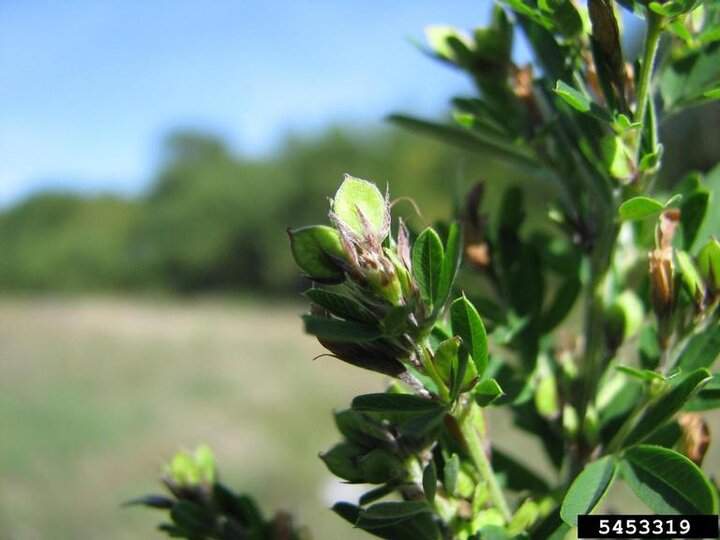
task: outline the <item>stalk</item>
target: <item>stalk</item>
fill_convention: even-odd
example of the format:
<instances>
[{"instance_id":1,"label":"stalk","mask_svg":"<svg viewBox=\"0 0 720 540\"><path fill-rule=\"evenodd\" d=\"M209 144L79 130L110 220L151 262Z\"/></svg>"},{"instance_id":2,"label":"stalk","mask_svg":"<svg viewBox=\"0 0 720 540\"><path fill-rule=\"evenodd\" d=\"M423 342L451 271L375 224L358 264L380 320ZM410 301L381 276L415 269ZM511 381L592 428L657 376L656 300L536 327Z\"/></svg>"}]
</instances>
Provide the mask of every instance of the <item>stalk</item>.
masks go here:
<instances>
[{"instance_id":1,"label":"stalk","mask_svg":"<svg viewBox=\"0 0 720 540\"><path fill-rule=\"evenodd\" d=\"M499 510L503 516L506 522L510 522L512 515L504 495L495 475L490 462L480 441L478 433L474 423L475 414L472 413L475 406L472 402L467 411L458 418L459 427L471 457L478 471L488 486L490 497L495 508Z\"/></svg>"},{"instance_id":2,"label":"stalk","mask_svg":"<svg viewBox=\"0 0 720 540\"><path fill-rule=\"evenodd\" d=\"M637 122L641 124L641 129L644 124L650 95L650 82L652 78L653 69L659 46L660 37L662 32L662 17L648 9L647 12L647 30L643 55L643 60L637 86L636 99L636 108L635 113ZM640 148L640 144L642 137L638 137L638 153Z\"/></svg>"}]
</instances>

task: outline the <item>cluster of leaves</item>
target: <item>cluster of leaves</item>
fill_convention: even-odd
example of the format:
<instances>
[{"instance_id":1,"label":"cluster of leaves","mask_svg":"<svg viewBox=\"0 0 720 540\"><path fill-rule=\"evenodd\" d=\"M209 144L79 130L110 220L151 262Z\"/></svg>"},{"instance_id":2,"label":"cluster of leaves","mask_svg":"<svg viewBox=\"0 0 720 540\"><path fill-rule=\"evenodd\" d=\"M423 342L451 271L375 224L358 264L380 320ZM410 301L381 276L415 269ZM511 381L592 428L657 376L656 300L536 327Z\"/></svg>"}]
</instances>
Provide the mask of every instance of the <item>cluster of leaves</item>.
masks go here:
<instances>
[{"instance_id":1,"label":"cluster of leaves","mask_svg":"<svg viewBox=\"0 0 720 540\"><path fill-rule=\"evenodd\" d=\"M294 526L290 515L280 512L270 519L265 518L253 499L246 494L236 494L218 480L214 457L210 449L202 444L192 454L184 451L178 452L166 467L162 482L169 495L150 495L129 501L127 505L138 505L167 512L171 522L159 525L158 529L172 538L227 540L308 540L310 536L306 530Z\"/></svg>"},{"instance_id":2,"label":"cluster of leaves","mask_svg":"<svg viewBox=\"0 0 720 540\"><path fill-rule=\"evenodd\" d=\"M426 228L412 241L405 224L399 219L396 238L391 234L390 203L372 183L347 176L331 202L330 218L334 227L320 225L289 230L293 253L299 266L318 286L304 293L311 302L311 313L304 316L306 332L315 335L333 356L351 364L397 378L401 383L390 387L386 393L357 396L350 409L336 414L336 423L345 440L321 456L331 471L348 482L381 485L362 496L359 507L345 503L336 506L335 511L359 527L387 538L435 538L442 533L466 538L483 526L501 522L510 517L504 500L498 499L499 511L467 512L471 506L482 511L488 499L499 495L493 479L483 477L486 458L472 455L478 434L485 429L477 407L488 405L503 393L496 381L488 376L488 340L482 320L472 303L462 295L447 305L463 247L459 226L455 222L448 227L445 243L432 228ZM403 501L374 502L393 493L400 494Z\"/></svg>"},{"instance_id":3,"label":"cluster of leaves","mask_svg":"<svg viewBox=\"0 0 720 540\"><path fill-rule=\"evenodd\" d=\"M634 64L627 64L620 40L620 21L613 2L589 0L586 10L572 2L507 0L495 7L492 24L469 35L448 27L430 27L428 55L468 73L478 88L478 97L455 99L455 127L402 116L391 117L395 122L468 149L494 155L555 190L548 217L558 228L522 236L523 205L520 191L509 190L497 215L483 215L477 210L485 186L479 185L469 192L464 210L466 257L486 284L474 299L495 343L503 348L495 375L506 394L497 404L510 404L518 427L538 437L559 474L559 506L531 529L533 536L557 533L576 523L576 514L593 510L618 472L644 503L656 512L717 513L717 490L699 468L708 443L707 425L696 413L717 407L716 378L710 371L720 351L720 335L717 291L718 241L720 205L714 196L720 181L720 167L704 177L697 172L674 186L672 193L656 193L654 180L662 164L663 147L658 137L658 124L684 107L717 99L720 81L719 2L620 2L646 23L644 52ZM534 77L532 66L517 66L512 60L513 26L519 27L530 44L542 76ZM576 339L559 341L556 327L566 320L577 300L582 300L583 324ZM553 492L528 492L534 501Z\"/></svg>"},{"instance_id":4,"label":"cluster of leaves","mask_svg":"<svg viewBox=\"0 0 720 540\"><path fill-rule=\"evenodd\" d=\"M675 184L671 193L657 192L655 180L664 156L658 125L683 107L717 98L720 77L718 17L720 5L717 1L620 2L647 25L642 56L633 64L626 64L616 6L609 0L589 0L586 8L568 0L505 0L496 4L490 26L467 34L445 27L430 28L428 54L467 73L477 86L477 97L456 99L455 126L400 116L393 120L457 146L501 158L519 174L533 178L552 192L546 222L527 233L523 190L509 189L496 213L481 208L486 181L470 188L453 221L412 234L401 219L393 232L390 201L370 182L347 176L331 201L330 223L289 230L294 261L316 285L305 294L311 304L304 325L338 360L397 379L385 393L359 396L335 420L344 440L321 456L330 470L345 481L373 486L356 503L338 502L335 512L359 528L384 539L562 538L577 522L577 514L592 512L616 479L622 479L645 505L657 513L718 513L718 487L701 469L710 434L700 412L719 407L720 375L711 371L720 351L720 245L713 235L718 233L720 167ZM517 428L537 438L554 469L550 480L527 464L493 446L486 431L484 407L509 408ZM516 28L523 32L535 55L537 67L516 65L511 57ZM458 277L466 292L457 296L453 286L463 257L467 264Z\"/></svg>"}]
</instances>

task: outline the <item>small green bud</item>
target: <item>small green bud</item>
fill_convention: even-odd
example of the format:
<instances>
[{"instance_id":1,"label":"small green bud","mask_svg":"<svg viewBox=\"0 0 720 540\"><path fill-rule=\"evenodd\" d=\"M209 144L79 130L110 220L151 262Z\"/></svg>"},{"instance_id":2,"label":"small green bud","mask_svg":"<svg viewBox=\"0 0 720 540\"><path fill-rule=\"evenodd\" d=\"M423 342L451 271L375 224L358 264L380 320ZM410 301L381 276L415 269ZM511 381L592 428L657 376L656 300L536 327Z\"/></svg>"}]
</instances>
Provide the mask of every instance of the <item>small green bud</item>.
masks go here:
<instances>
[{"instance_id":1,"label":"small green bud","mask_svg":"<svg viewBox=\"0 0 720 540\"><path fill-rule=\"evenodd\" d=\"M384 298L391 304L396 306L402 304L403 295L401 283L395 268L389 260L383 259L379 267L365 266L363 275L372 290Z\"/></svg>"},{"instance_id":2,"label":"small green bud","mask_svg":"<svg viewBox=\"0 0 720 540\"><path fill-rule=\"evenodd\" d=\"M539 381L535 395L535 402L538 413L542 416L550 419L555 418L559 415L560 410L556 379L554 375L550 374L542 377Z\"/></svg>"},{"instance_id":3,"label":"small green bud","mask_svg":"<svg viewBox=\"0 0 720 540\"><path fill-rule=\"evenodd\" d=\"M214 483L216 479L216 475L213 452L205 445L200 445L192 455L184 451L178 452L172 459L170 464L166 467L167 473L171 480L180 487L196 487L202 485L210 485Z\"/></svg>"},{"instance_id":4,"label":"small green bud","mask_svg":"<svg viewBox=\"0 0 720 540\"><path fill-rule=\"evenodd\" d=\"M563 423L563 429L566 436L571 439L575 438L577 434L580 422L578 417L577 410L567 403L563 408L563 413L562 417Z\"/></svg>"},{"instance_id":5,"label":"small green bud","mask_svg":"<svg viewBox=\"0 0 720 540\"><path fill-rule=\"evenodd\" d=\"M642 303L636 294L629 290L626 290L618 296L608 307L605 314L605 329L607 342L610 349L614 350L621 345L621 343L638 332L643 322L644 316L644 311Z\"/></svg>"}]
</instances>

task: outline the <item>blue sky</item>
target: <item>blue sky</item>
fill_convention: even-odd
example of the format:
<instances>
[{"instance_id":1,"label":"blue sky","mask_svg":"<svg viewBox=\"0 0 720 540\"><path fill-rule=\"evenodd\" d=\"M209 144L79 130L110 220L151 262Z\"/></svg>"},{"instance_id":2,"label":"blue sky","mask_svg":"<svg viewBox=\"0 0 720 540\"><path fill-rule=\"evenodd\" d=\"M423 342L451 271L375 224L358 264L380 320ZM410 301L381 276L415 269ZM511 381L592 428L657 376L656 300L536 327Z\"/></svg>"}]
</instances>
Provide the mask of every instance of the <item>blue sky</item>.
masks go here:
<instances>
[{"instance_id":1,"label":"blue sky","mask_svg":"<svg viewBox=\"0 0 720 540\"><path fill-rule=\"evenodd\" d=\"M450 95L470 89L462 76L424 57L405 40L410 36L421 37L424 26L438 22L469 28L486 20L490 3L484 0L402 1L385 2L196 0L65 0L61 2L41 2L37 0L1 0L0 5L0 207L10 204L35 190L48 187L94 192L108 190L130 194L142 191L157 164L157 150L163 135L175 127L195 127L224 135L237 150L254 156L271 150L286 130L313 131L333 122L381 123L383 116L397 109L431 115L442 112Z\"/></svg>"}]
</instances>

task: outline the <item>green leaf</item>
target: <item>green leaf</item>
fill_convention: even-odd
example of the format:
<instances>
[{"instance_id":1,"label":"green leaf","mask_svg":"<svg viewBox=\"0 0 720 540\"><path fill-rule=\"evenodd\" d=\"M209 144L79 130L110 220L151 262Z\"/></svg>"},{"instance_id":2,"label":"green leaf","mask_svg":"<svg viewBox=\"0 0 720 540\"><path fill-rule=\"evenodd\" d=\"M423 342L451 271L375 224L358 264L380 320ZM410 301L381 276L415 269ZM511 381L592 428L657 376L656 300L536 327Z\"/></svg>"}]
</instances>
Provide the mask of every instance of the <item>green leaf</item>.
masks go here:
<instances>
[{"instance_id":1,"label":"green leaf","mask_svg":"<svg viewBox=\"0 0 720 540\"><path fill-rule=\"evenodd\" d=\"M700 368L710 368L717 359L720 354L720 325L716 324L711 325L704 330L696 334L689 340L680 354L675 367L680 369L685 372Z\"/></svg>"},{"instance_id":2,"label":"green leaf","mask_svg":"<svg viewBox=\"0 0 720 540\"><path fill-rule=\"evenodd\" d=\"M358 322L375 323L378 321L371 312L357 301L349 297L322 289L314 288L305 291L304 295L314 303L322 307L334 315L341 318L353 320Z\"/></svg>"},{"instance_id":3,"label":"green leaf","mask_svg":"<svg viewBox=\"0 0 720 540\"><path fill-rule=\"evenodd\" d=\"M345 174L342 184L336 193L332 202L332 212L360 237L366 237L368 232L377 238L384 239L388 232L389 220L389 211L388 202L376 186L371 182ZM366 231L361 218L361 213L366 219L371 230Z\"/></svg>"},{"instance_id":4,"label":"green leaf","mask_svg":"<svg viewBox=\"0 0 720 540\"><path fill-rule=\"evenodd\" d=\"M377 327L362 323L309 315L302 315L306 333L328 340L336 342L345 342L366 341L375 339L381 336L381 333Z\"/></svg>"},{"instance_id":5,"label":"green leaf","mask_svg":"<svg viewBox=\"0 0 720 540\"><path fill-rule=\"evenodd\" d=\"M213 484L213 501L219 511L238 520L246 526L250 528L260 528L265 522L261 512L252 498L246 495L237 495L220 483Z\"/></svg>"},{"instance_id":6,"label":"green leaf","mask_svg":"<svg viewBox=\"0 0 720 540\"><path fill-rule=\"evenodd\" d=\"M359 504L362 506L364 506L374 502L386 496L395 491L396 487L392 484L385 484L369 491L363 494L358 500Z\"/></svg>"},{"instance_id":7,"label":"green leaf","mask_svg":"<svg viewBox=\"0 0 720 540\"><path fill-rule=\"evenodd\" d=\"M387 432L366 417L366 415L350 409L334 412L336 426L342 435L349 441L358 445L365 446L378 446L376 444L387 440Z\"/></svg>"},{"instance_id":8,"label":"green leaf","mask_svg":"<svg viewBox=\"0 0 720 540\"><path fill-rule=\"evenodd\" d=\"M145 506L150 508L163 509L169 509L173 507L174 501L162 495L148 495L129 500L123 503L123 506Z\"/></svg>"},{"instance_id":9,"label":"green leaf","mask_svg":"<svg viewBox=\"0 0 720 540\"><path fill-rule=\"evenodd\" d=\"M324 283L341 283L344 279L344 273L338 262L344 261L346 257L337 231L330 227L318 225L288 230L291 246L291 250L298 267L312 279Z\"/></svg>"},{"instance_id":10,"label":"green leaf","mask_svg":"<svg viewBox=\"0 0 720 540\"><path fill-rule=\"evenodd\" d=\"M477 311L473 305L465 296L461 296L452 303L450 312L452 329L454 334L459 335L463 341L463 346L471 356L476 366L477 374L481 379L487 367L488 359L488 343L486 331L479 315Z\"/></svg>"},{"instance_id":11,"label":"green leaf","mask_svg":"<svg viewBox=\"0 0 720 540\"><path fill-rule=\"evenodd\" d=\"M635 221L644 219L658 215L664 210L664 205L659 201L643 196L639 196L630 199L622 203L619 209L619 214L621 219Z\"/></svg>"},{"instance_id":12,"label":"green leaf","mask_svg":"<svg viewBox=\"0 0 720 540\"><path fill-rule=\"evenodd\" d=\"M429 413L435 413L444 411L443 405L429 399L410 394L384 393L377 393L358 396L354 398L351 405L353 410L363 412L394 413L419 415Z\"/></svg>"},{"instance_id":13,"label":"green leaf","mask_svg":"<svg viewBox=\"0 0 720 540\"><path fill-rule=\"evenodd\" d=\"M620 468L622 476L639 499L657 514L714 514L718 512L717 494L700 469L686 457L672 450L658 446L642 445L626 450L620 463Z\"/></svg>"},{"instance_id":14,"label":"green leaf","mask_svg":"<svg viewBox=\"0 0 720 540\"><path fill-rule=\"evenodd\" d=\"M710 198L710 193L706 190L699 190L684 198L680 207L681 211L681 217L683 241L683 245L686 250L690 251L700 230L706 215L709 206Z\"/></svg>"},{"instance_id":15,"label":"green leaf","mask_svg":"<svg viewBox=\"0 0 720 540\"><path fill-rule=\"evenodd\" d=\"M439 295L439 288L443 263L444 251L441 241L436 232L431 228L426 228L418 237L413 247L412 254L412 271L418 283L423 300L430 305L434 305Z\"/></svg>"},{"instance_id":16,"label":"green leaf","mask_svg":"<svg viewBox=\"0 0 720 540\"><path fill-rule=\"evenodd\" d=\"M473 391L473 396L477 404L481 407L485 407L489 405L494 401L504 394L504 393L497 381L493 377L479 382Z\"/></svg>"},{"instance_id":17,"label":"green leaf","mask_svg":"<svg viewBox=\"0 0 720 540\"><path fill-rule=\"evenodd\" d=\"M581 32L583 28L583 24L582 19L572 1L566 0L540 0L538 3L542 10L548 12L552 15L554 24L558 31L565 37L571 37L575 36Z\"/></svg>"},{"instance_id":18,"label":"green leaf","mask_svg":"<svg viewBox=\"0 0 720 540\"><path fill-rule=\"evenodd\" d=\"M425 413L421 415L410 415L410 418L399 424L398 429L401 434L413 438L419 439L438 427L442 422L447 412L444 408L433 412ZM391 419L393 415L388 415ZM405 416L401 414L400 417Z\"/></svg>"},{"instance_id":19,"label":"green leaf","mask_svg":"<svg viewBox=\"0 0 720 540\"><path fill-rule=\"evenodd\" d=\"M470 363L468 359L469 355L465 349L461 348L458 353L452 367L450 391L450 401L453 402L457 399L460 393L470 390L478 382L478 375L474 363Z\"/></svg>"},{"instance_id":20,"label":"green leaf","mask_svg":"<svg viewBox=\"0 0 720 540\"><path fill-rule=\"evenodd\" d=\"M636 379L649 382L650 381L657 380L662 381L666 380L663 375L655 371L647 369L638 369L627 366L621 365L617 365L616 368L618 371Z\"/></svg>"},{"instance_id":21,"label":"green leaf","mask_svg":"<svg viewBox=\"0 0 720 540\"><path fill-rule=\"evenodd\" d=\"M567 523L573 526L577 526L577 517L581 514L589 514L600 502L612 483L617 467L616 461L613 456L606 456L587 466L575 479L565 495L561 509L561 517Z\"/></svg>"},{"instance_id":22,"label":"green leaf","mask_svg":"<svg viewBox=\"0 0 720 540\"><path fill-rule=\"evenodd\" d=\"M429 512L424 512L413 515L399 523L377 526L376 521L372 520L369 529L359 524L360 518L362 513L362 509L349 503L336 503L332 508L333 511L351 524L356 525L377 537L389 540L440 540L440 532L434 520Z\"/></svg>"},{"instance_id":23,"label":"green leaf","mask_svg":"<svg viewBox=\"0 0 720 540\"><path fill-rule=\"evenodd\" d=\"M359 460L363 453L362 449L349 443L344 442L337 444L327 451L320 454L320 457L330 471L336 476L352 483L359 483L365 480L364 476L359 466Z\"/></svg>"},{"instance_id":24,"label":"green leaf","mask_svg":"<svg viewBox=\"0 0 720 540\"><path fill-rule=\"evenodd\" d=\"M591 102L588 97L576 89L559 79L554 90L568 105L581 112L586 113L590 111L591 107Z\"/></svg>"},{"instance_id":25,"label":"green leaf","mask_svg":"<svg viewBox=\"0 0 720 540\"><path fill-rule=\"evenodd\" d=\"M358 460L358 464L362 473L364 483L378 484L400 480L406 473L403 466L395 456L387 450L380 448L376 448L363 456Z\"/></svg>"},{"instance_id":26,"label":"green leaf","mask_svg":"<svg viewBox=\"0 0 720 540\"><path fill-rule=\"evenodd\" d=\"M453 222L450 226L446 242L442 264L439 287L436 304L436 308L439 308L445 304L450 295L454 281L462 260L463 242L463 236L461 227L457 222Z\"/></svg>"},{"instance_id":27,"label":"green leaf","mask_svg":"<svg viewBox=\"0 0 720 540\"><path fill-rule=\"evenodd\" d=\"M389 120L394 123L420 133L432 136L448 144L468 150L498 157L533 171L537 171L538 164L534 154L527 146L514 145L501 138L493 138L470 131L401 115L390 115Z\"/></svg>"},{"instance_id":28,"label":"green leaf","mask_svg":"<svg viewBox=\"0 0 720 540\"><path fill-rule=\"evenodd\" d=\"M391 523L398 523L419 513L430 513L431 509L426 501L404 501L400 502L383 502L375 504L362 511L357 522L358 526L364 529L385 526Z\"/></svg>"},{"instance_id":29,"label":"green leaf","mask_svg":"<svg viewBox=\"0 0 720 540\"><path fill-rule=\"evenodd\" d=\"M535 23L549 30L553 28L554 24L552 19L541 11L523 0L502 0L502 3L514 10L515 12L528 18Z\"/></svg>"},{"instance_id":30,"label":"green leaf","mask_svg":"<svg viewBox=\"0 0 720 540\"><path fill-rule=\"evenodd\" d=\"M689 374L656 401L648 407L626 437L623 446L628 447L641 442L652 434L677 412L678 412L703 382L711 376L710 372L706 369L697 369Z\"/></svg>"},{"instance_id":31,"label":"green leaf","mask_svg":"<svg viewBox=\"0 0 720 540\"><path fill-rule=\"evenodd\" d=\"M173 507L170 513L172 519L175 524L181 528L185 529L194 535L202 536L211 532L214 527L215 520L210 510L198 504L185 500L179 500Z\"/></svg>"},{"instance_id":32,"label":"green leaf","mask_svg":"<svg viewBox=\"0 0 720 540\"><path fill-rule=\"evenodd\" d=\"M427 501L433 505L437 489L437 473L434 460L431 460L424 470L422 482L424 491Z\"/></svg>"},{"instance_id":33,"label":"green leaf","mask_svg":"<svg viewBox=\"0 0 720 540\"><path fill-rule=\"evenodd\" d=\"M451 496L454 494L457 486L457 482L460 469L460 463L459 456L454 453L445 461L444 468L444 478L443 482L446 492Z\"/></svg>"}]
</instances>

